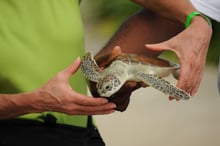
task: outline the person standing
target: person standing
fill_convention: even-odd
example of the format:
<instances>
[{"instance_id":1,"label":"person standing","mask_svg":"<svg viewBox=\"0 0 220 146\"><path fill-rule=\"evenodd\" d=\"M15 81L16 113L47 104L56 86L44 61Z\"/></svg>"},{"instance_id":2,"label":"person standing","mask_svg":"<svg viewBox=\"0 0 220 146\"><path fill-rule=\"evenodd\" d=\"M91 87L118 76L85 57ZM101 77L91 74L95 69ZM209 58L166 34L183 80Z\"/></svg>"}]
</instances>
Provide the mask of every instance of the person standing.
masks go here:
<instances>
[{"instance_id":1,"label":"person standing","mask_svg":"<svg viewBox=\"0 0 220 146\"><path fill-rule=\"evenodd\" d=\"M109 114L114 112L118 105L108 101L104 98L94 98L86 94L86 82L81 72L77 72L80 65L80 58L84 53L83 28L79 8L79 0L0 0L0 7L0 77L1 89L0 100L0 145L4 146L9 145L37 146L40 145L60 145L67 146L71 145L78 146L101 146L105 145L96 127L93 122L91 115L104 114ZM150 56L158 56L160 52L145 47L145 44L162 42L174 37L178 40L184 40L184 38L178 35L183 29L182 25L178 22L170 21L172 20L156 13L161 11L159 10L155 12L150 9L148 10L143 10L128 18L105 47L95 56L98 57L111 51L116 46L120 46L122 51ZM178 5L172 13L173 18L179 18L175 16L182 16L181 21L185 20L185 15L186 5ZM199 25L204 28L202 32L209 31L209 28L202 18L198 18L190 24L190 28L195 28ZM127 90L122 91L116 96L128 99L133 91L137 89L137 85L133 86L128 86ZM153 6L167 7L171 9L176 2L172 1L158 5L152 2ZM192 92L192 90L182 86L181 87L188 92ZM176 46L183 46L182 41L177 42ZM208 43L209 35L205 39ZM108 59L101 62L107 63ZM190 5L189 9L194 10ZM169 12L169 9L163 12ZM148 3L144 2L144 6ZM199 44L203 45L203 41ZM159 33L161 35L154 35ZM75 60L72 64L73 58Z\"/></svg>"}]
</instances>

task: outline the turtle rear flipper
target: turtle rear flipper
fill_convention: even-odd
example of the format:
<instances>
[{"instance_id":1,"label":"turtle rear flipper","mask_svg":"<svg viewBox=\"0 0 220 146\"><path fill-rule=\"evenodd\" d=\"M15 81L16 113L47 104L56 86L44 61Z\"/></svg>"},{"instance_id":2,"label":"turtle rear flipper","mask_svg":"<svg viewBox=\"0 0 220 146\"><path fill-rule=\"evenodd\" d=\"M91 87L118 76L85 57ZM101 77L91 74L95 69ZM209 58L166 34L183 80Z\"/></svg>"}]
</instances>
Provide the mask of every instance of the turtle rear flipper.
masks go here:
<instances>
[{"instance_id":1,"label":"turtle rear flipper","mask_svg":"<svg viewBox=\"0 0 220 146\"><path fill-rule=\"evenodd\" d=\"M138 75L137 73L137 78L139 79L148 85L151 86L156 89L160 91L173 97L178 100L182 99L185 100L189 99L191 96L186 92L185 91L174 86L167 81L157 76L152 74L140 73Z\"/></svg>"},{"instance_id":2,"label":"turtle rear flipper","mask_svg":"<svg viewBox=\"0 0 220 146\"><path fill-rule=\"evenodd\" d=\"M81 61L80 68L84 75L87 79L94 82L98 82L100 78L100 74L101 70L94 59L93 60L93 56L91 52L87 52L89 53L86 53L85 57L84 55Z\"/></svg>"}]
</instances>

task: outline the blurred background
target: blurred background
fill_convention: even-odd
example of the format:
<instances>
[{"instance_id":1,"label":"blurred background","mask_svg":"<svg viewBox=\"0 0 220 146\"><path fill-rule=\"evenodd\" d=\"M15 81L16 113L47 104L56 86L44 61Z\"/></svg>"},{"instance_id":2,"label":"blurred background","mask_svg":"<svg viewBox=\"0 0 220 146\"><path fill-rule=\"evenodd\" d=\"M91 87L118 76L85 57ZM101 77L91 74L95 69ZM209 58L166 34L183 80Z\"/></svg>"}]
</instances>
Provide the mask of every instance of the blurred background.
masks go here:
<instances>
[{"instance_id":1,"label":"blurred background","mask_svg":"<svg viewBox=\"0 0 220 146\"><path fill-rule=\"evenodd\" d=\"M220 54L220 43L219 38L214 35L212 40L214 40L209 49L205 71L201 85L196 95L190 101L169 101L165 95L151 88L142 88L132 94L130 104L125 112L115 112L114 114L101 116L95 116L96 122L105 141L107 146L176 146L176 145L181 146L220 146L220 97L217 88L217 68L218 58ZM120 25L127 17L140 9L141 7L129 1L123 0L112 1L106 0L98 0L94 1L88 0L82 0L81 9L85 28L86 40L86 49L95 53L101 49ZM220 27L214 28L215 34L220 34ZM168 80L174 84L177 82L170 76ZM169 55L168 57L174 57Z\"/></svg>"}]
</instances>

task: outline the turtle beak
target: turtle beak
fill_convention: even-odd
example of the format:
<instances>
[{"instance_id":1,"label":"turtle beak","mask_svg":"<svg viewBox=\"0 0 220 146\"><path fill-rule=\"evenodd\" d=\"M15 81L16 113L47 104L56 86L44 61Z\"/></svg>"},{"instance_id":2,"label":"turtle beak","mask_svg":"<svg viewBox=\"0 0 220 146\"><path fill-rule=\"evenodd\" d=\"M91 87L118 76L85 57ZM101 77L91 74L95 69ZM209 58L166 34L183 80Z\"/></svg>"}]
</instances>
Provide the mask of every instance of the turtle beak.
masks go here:
<instances>
[{"instance_id":1,"label":"turtle beak","mask_svg":"<svg viewBox=\"0 0 220 146\"><path fill-rule=\"evenodd\" d=\"M109 91L111 87L112 86L106 85L103 84L105 83L101 80L96 84L97 90L97 91L101 97L109 97L112 95L108 93L111 93Z\"/></svg>"},{"instance_id":2,"label":"turtle beak","mask_svg":"<svg viewBox=\"0 0 220 146\"><path fill-rule=\"evenodd\" d=\"M99 95L102 97L109 97L113 94L109 94L111 93L105 90L98 90Z\"/></svg>"}]
</instances>

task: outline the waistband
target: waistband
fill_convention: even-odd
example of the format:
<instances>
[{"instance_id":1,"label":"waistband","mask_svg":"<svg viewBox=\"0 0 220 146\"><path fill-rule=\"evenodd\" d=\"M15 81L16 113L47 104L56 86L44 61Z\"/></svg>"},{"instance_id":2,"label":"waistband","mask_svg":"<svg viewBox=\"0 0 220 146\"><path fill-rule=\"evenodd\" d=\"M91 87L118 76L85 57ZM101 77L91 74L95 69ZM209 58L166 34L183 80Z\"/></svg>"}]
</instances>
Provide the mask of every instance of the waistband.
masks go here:
<instances>
[{"instance_id":1,"label":"waistband","mask_svg":"<svg viewBox=\"0 0 220 146\"><path fill-rule=\"evenodd\" d=\"M34 120L32 119L16 118L10 119L0 120L0 124L16 124L26 126L24 125L29 126L40 126L55 127L59 126L64 127L73 127L77 128L75 127L84 128L89 128L94 127L92 120L92 116L88 116L87 121L87 125L84 127L62 123L58 123L57 120L57 119L54 115L50 114L46 114L42 119L41 121Z\"/></svg>"},{"instance_id":2,"label":"waistband","mask_svg":"<svg viewBox=\"0 0 220 146\"><path fill-rule=\"evenodd\" d=\"M81 146L104 146L105 144L98 130L92 123L92 117L88 115L88 122L87 127L80 127L69 125L56 123L56 118L52 115L47 115L43 122L27 119L19 119L17 118L4 120L0 120L0 144L7 145L20 145L27 146L32 145L36 146L43 145L43 146L50 145L66 145L70 146L74 145Z\"/></svg>"},{"instance_id":3,"label":"waistband","mask_svg":"<svg viewBox=\"0 0 220 146\"><path fill-rule=\"evenodd\" d=\"M88 116L76 115L72 116L74 115L67 115L62 113L52 112L45 112L41 113L34 113L23 115L16 118L21 119L23 119L32 120L40 122L45 122L45 119L49 118L48 117L48 115L52 116L56 119L56 123L61 124L76 126L81 127L85 127L87 126Z\"/></svg>"}]
</instances>

